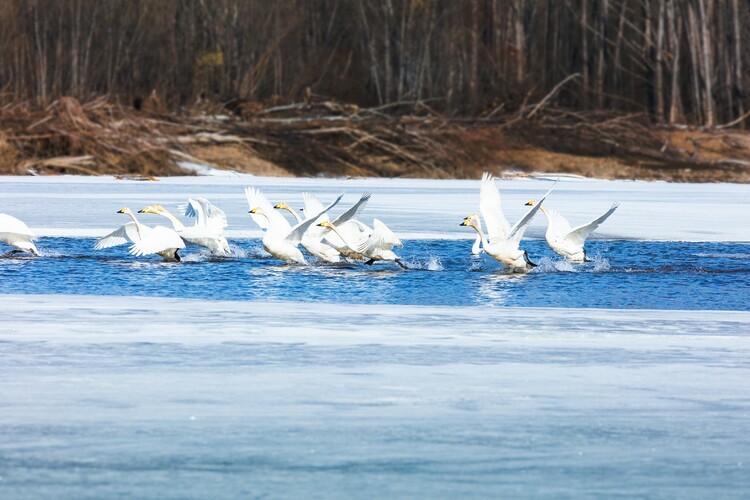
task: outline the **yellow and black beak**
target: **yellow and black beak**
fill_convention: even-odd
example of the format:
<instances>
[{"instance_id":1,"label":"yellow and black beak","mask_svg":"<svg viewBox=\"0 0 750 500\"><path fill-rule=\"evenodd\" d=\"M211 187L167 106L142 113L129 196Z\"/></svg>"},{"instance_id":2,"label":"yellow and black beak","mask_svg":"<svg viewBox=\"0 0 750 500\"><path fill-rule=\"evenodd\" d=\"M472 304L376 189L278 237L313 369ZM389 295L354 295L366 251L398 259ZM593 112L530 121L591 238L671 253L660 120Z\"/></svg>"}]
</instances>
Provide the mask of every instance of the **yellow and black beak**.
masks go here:
<instances>
[{"instance_id":1,"label":"yellow and black beak","mask_svg":"<svg viewBox=\"0 0 750 500\"><path fill-rule=\"evenodd\" d=\"M139 209L137 213L147 213L147 209L145 208Z\"/></svg>"},{"instance_id":2,"label":"yellow and black beak","mask_svg":"<svg viewBox=\"0 0 750 500\"><path fill-rule=\"evenodd\" d=\"M466 226L470 225L470 217L466 217L459 225L462 226Z\"/></svg>"},{"instance_id":3,"label":"yellow and black beak","mask_svg":"<svg viewBox=\"0 0 750 500\"><path fill-rule=\"evenodd\" d=\"M252 208L254 209L249 210L249 213L253 214L257 213L257 208Z\"/></svg>"},{"instance_id":4,"label":"yellow and black beak","mask_svg":"<svg viewBox=\"0 0 750 500\"><path fill-rule=\"evenodd\" d=\"M279 203L273 206L274 209L281 209L285 208L285 204L283 203Z\"/></svg>"},{"instance_id":5,"label":"yellow and black beak","mask_svg":"<svg viewBox=\"0 0 750 500\"><path fill-rule=\"evenodd\" d=\"M117 213L122 214L126 212L126 209L124 208L121 209L116 212Z\"/></svg>"}]
</instances>

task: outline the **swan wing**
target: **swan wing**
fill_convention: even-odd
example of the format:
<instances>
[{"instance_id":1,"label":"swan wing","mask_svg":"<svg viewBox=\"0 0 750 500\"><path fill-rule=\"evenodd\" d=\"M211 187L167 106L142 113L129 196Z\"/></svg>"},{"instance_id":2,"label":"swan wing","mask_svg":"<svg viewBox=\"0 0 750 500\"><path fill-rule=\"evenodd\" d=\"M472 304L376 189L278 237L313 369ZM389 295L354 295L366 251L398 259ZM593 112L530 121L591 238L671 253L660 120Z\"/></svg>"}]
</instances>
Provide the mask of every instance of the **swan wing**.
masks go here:
<instances>
[{"instance_id":1,"label":"swan wing","mask_svg":"<svg viewBox=\"0 0 750 500\"><path fill-rule=\"evenodd\" d=\"M304 211L306 218L314 214L318 214L325 211L325 208L320 200L313 194L308 192L304 192L303 195L304 207Z\"/></svg>"},{"instance_id":2,"label":"swan wing","mask_svg":"<svg viewBox=\"0 0 750 500\"><path fill-rule=\"evenodd\" d=\"M296 244L300 242L304 234L310 226L318 221L322 215L325 215L327 211L336 206L343 196L343 194L338 196L336 200L330 204L314 216L309 218L293 227L286 236L285 239L291 243Z\"/></svg>"},{"instance_id":3,"label":"swan wing","mask_svg":"<svg viewBox=\"0 0 750 500\"><path fill-rule=\"evenodd\" d=\"M303 192L304 209L304 213L306 217L309 215L323 213L318 219L318 223L325 221L330 221L329 216L325 213L325 208L318 198L314 194L307 192ZM304 237L319 241L329 230L325 228L314 225L308 228Z\"/></svg>"},{"instance_id":4,"label":"swan wing","mask_svg":"<svg viewBox=\"0 0 750 500\"><path fill-rule=\"evenodd\" d=\"M254 208L260 208L266 216L259 214L251 214L251 216L258 226L267 231L281 232L286 231L291 227L286 219L274 209L272 205L261 191L253 187L246 187L245 192L250 211Z\"/></svg>"},{"instance_id":5,"label":"swan wing","mask_svg":"<svg viewBox=\"0 0 750 500\"><path fill-rule=\"evenodd\" d=\"M565 238L579 245L582 245L588 236L602 223L615 212L619 205L619 203L614 203L609 210L599 217L588 223L577 227L568 232Z\"/></svg>"},{"instance_id":6,"label":"swan wing","mask_svg":"<svg viewBox=\"0 0 750 500\"><path fill-rule=\"evenodd\" d=\"M403 243L401 241L383 222L378 219L373 219L373 231L369 238L363 241L356 250L361 253L373 253L382 250L389 250L393 248L393 246L403 247Z\"/></svg>"},{"instance_id":7,"label":"swan wing","mask_svg":"<svg viewBox=\"0 0 750 500\"><path fill-rule=\"evenodd\" d=\"M141 240L141 236L135 223L133 222L129 222L105 236L97 240L94 249L99 250L129 243L135 243ZM151 228L143 225L141 225L141 231L145 237L151 230Z\"/></svg>"},{"instance_id":8,"label":"swan wing","mask_svg":"<svg viewBox=\"0 0 750 500\"><path fill-rule=\"evenodd\" d=\"M132 245L130 249L130 253L137 256L147 255L162 252L169 249L178 249L185 248L185 244L181 237L173 229L163 226L155 226L147 236Z\"/></svg>"},{"instance_id":9,"label":"swan wing","mask_svg":"<svg viewBox=\"0 0 750 500\"><path fill-rule=\"evenodd\" d=\"M36 238L36 235L28 227L24 222L12 216L5 214L0 214L0 233L8 233L20 235L31 238Z\"/></svg>"},{"instance_id":10,"label":"swan wing","mask_svg":"<svg viewBox=\"0 0 750 500\"><path fill-rule=\"evenodd\" d=\"M532 206L530 208L522 218L518 221L516 223L510 231L505 239L514 242L520 242L531 220L541 207L544 201L554 188L556 183Z\"/></svg>"},{"instance_id":11,"label":"swan wing","mask_svg":"<svg viewBox=\"0 0 750 500\"><path fill-rule=\"evenodd\" d=\"M511 229L508 221L502 211L501 204L501 197L498 189L495 183L495 178L490 174L485 172L482 178L482 182L480 190L480 211L487 227L488 237L490 241L496 238L503 239L508 235Z\"/></svg>"},{"instance_id":12,"label":"swan wing","mask_svg":"<svg viewBox=\"0 0 750 500\"><path fill-rule=\"evenodd\" d=\"M368 202L371 196L371 193L364 193L358 202L346 211L338 216L332 223L337 227L348 221L360 213L364 209Z\"/></svg>"},{"instance_id":13,"label":"swan wing","mask_svg":"<svg viewBox=\"0 0 750 500\"><path fill-rule=\"evenodd\" d=\"M348 246L339 234L342 234L346 240L351 242L365 240L370 237L372 231L368 226L355 219L351 219L339 225L334 224L338 232L330 231L325 234L325 240L330 244L338 248Z\"/></svg>"},{"instance_id":14,"label":"swan wing","mask_svg":"<svg viewBox=\"0 0 750 500\"><path fill-rule=\"evenodd\" d=\"M192 198L188 200L186 205L179 207L184 211L184 215L190 217L197 217L196 225L208 227L216 231L220 232L228 226L226 214L220 209L211 203L205 198Z\"/></svg>"}]
</instances>

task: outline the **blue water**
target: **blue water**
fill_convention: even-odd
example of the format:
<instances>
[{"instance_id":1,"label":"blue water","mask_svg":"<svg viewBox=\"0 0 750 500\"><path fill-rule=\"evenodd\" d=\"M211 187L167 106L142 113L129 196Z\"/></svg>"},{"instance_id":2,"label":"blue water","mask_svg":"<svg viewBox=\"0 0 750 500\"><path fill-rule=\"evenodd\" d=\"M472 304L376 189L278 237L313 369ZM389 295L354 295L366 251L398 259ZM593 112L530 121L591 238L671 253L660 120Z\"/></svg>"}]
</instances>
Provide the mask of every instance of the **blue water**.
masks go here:
<instances>
[{"instance_id":1,"label":"blue water","mask_svg":"<svg viewBox=\"0 0 750 500\"><path fill-rule=\"evenodd\" d=\"M94 240L83 238L41 238L38 243L46 258L13 257L0 259L0 293L125 295L232 300L292 301L342 303L434 305L489 305L578 308L613 308L750 310L750 243L692 243L625 241L590 241L586 248L593 263L571 264L552 253L543 241L524 241L523 246L540 266L527 274L512 274L490 257L471 257L469 241L435 240L409 240L399 252L411 269L404 271L392 263L334 265L315 263L306 267L284 265L264 252L259 240L238 240L231 242L234 252L231 258L212 258L196 246L183 250L183 263L165 263L158 257L138 258L128 255L126 245L97 252L92 249Z\"/></svg>"}]
</instances>

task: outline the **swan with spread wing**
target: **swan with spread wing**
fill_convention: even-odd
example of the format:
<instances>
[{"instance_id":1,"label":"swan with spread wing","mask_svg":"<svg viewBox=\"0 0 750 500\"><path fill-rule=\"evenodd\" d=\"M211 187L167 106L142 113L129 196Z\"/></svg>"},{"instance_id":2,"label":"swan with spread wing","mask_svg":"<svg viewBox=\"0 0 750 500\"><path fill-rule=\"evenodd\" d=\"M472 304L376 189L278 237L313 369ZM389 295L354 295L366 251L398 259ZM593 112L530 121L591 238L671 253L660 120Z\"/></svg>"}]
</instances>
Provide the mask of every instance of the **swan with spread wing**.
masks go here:
<instances>
[{"instance_id":1,"label":"swan with spread wing","mask_svg":"<svg viewBox=\"0 0 750 500\"><path fill-rule=\"evenodd\" d=\"M191 244L209 249L213 254L222 256L229 255L229 245L222 233L227 224L226 214L203 198L190 198L184 211L185 215L197 217L193 226L186 226L170 212L161 205L151 205L143 208L137 212L161 215L170 220L174 229L182 239Z\"/></svg>"},{"instance_id":2,"label":"swan with spread wing","mask_svg":"<svg viewBox=\"0 0 750 500\"><path fill-rule=\"evenodd\" d=\"M352 250L362 255L367 260L366 264L370 265L379 260L393 261L406 270L407 267L398 255L392 250L394 246L399 247L403 247L403 243L395 235L383 222L378 219L373 219L373 231L368 235L364 231L358 235L347 234L339 231L335 224L325 221L318 224L322 227L329 229L339 236L346 245Z\"/></svg>"},{"instance_id":3,"label":"swan with spread wing","mask_svg":"<svg viewBox=\"0 0 750 500\"><path fill-rule=\"evenodd\" d=\"M480 238L483 250L489 255L513 270L524 272L536 266L529 258L527 252L519 248L520 242L531 220L539 209L552 188L520 219L512 228L502 211L500 193L495 183L495 179L490 173L484 173L480 190L480 212L487 228L487 235L482 229L480 216L475 214L466 217L460 225L470 227L476 230Z\"/></svg>"},{"instance_id":4,"label":"swan with spread wing","mask_svg":"<svg viewBox=\"0 0 750 500\"><path fill-rule=\"evenodd\" d=\"M572 228L568 220L559 213L545 207L541 207L542 213L546 216L548 223L545 239L552 250L558 254L573 262L584 262L591 261L587 257L584 245L586 238L601 224L615 212L620 204L614 203L609 210L599 217L585 224ZM536 206L539 202L532 200L526 203L527 206Z\"/></svg>"},{"instance_id":5,"label":"swan with spread wing","mask_svg":"<svg viewBox=\"0 0 750 500\"><path fill-rule=\"evenodd\" d=\"M152 254L158 254L166 260L179 262L181 259L177 251L185 247L184 242L175 231L163 226L149 227L140 223L133 212L128 207L117 210L117 213L126 214L131 218L132 222L127 223L97 241L93 249L99 250L120 245L131 243L130 253L137 256Z\"/></svg>"},{"instance_id":6,"label":"swan with spread wing","mask_svg":"<svg viewBox=\"0 0 750 500\"><path fill-rule=\"evenodd\" d=\"M308 252L325 261L335 263L340 261L340 255L350 258L362 259L362 255L348 248L341 238L329 229L318 224L309 228L304 235L301 244ZM354 218L364 209L371 195L366 193L361 196L359 201L340 215L332 222L340 232L349 235L350 239L358 238L362 232L369 235L372 231L365 225ZM306 217L324 211L323 205L314 194L303 192L304 206L302 210ZM277 209L288 210L299 223L304 221L287 203L282 202L273 207ZM330 217L326 214L319 217L319 222L330 221Z\"/></svg>"},{"instance_id":7,"label":"swan with spread wing","mask_svg":"<svg viewBox=\"0 0 750 500\"><path fill-rule=\"evenodd\" d=\"M321 211L294 226L290 225L282 215L276 211L264 195L257 188L247 187L245 193L250 208L249 212L256 223L265 231L262 241L264 249L275 257L288 263L301 264L308 264L297 245L301 243L305 233L316 221L339 202L343 195L339 196L336 200Z\"/></svg>"}]
</instances>

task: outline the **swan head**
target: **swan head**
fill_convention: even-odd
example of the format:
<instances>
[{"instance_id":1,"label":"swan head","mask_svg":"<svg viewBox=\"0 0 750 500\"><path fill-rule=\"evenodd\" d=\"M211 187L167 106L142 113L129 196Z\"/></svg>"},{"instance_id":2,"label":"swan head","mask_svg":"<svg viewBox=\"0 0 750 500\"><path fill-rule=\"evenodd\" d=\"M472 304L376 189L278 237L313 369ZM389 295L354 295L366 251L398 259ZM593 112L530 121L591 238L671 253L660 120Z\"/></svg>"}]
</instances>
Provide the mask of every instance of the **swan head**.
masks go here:
<instances>
[{"instance_id":1,"label":"swan head","mask_svg":"<svg viewBox=\"0 0 750 500\"><path fill-rule=\"evenodd\" d=\"M272 208L277 209L282 209L291 211L291 209L289 205L285 202L282 202L277 204Z\"/></svg>"},{"instance_id":2,"label":"swan head","mask_svg":"<svg viewBox=\"0 0 750 500\"><path fill-rule=\"evenodd\" d=\"M117 211L116 213L123 214L130 214L132 213L130 209L126 207L124 207Z\"/></svg>"},{"instance_id":3,"label":"swan head","mask_svg":"<svg viewBox=\"0 0 750 500\"><path fill-rule=\"evenodd\" d=\"M138 213L145 213L158 214L156 215L162 214L166 211L162 205L152 205L143 208L138 211Z\"/></svg>"},{"instance_id":4,"label":"swan head","mask_svg":"<svg viewBox=\"0 0 750 500\"><path fill-rule=\"evenodd\" d=\"M262 214L263 212L261 208L259 207L255 207L249 210L250 215L251 214Z\"/></svg>"},{"instance_id":5,"label":"swan head","mask_svg":"<svg viewBox=\"0 0 750 500\"><path fill-rule=\"evenodd\" d=\"M324 227L330 229L334 229L334 228L333 224L329 221L322 221L321 223L317 224L317 226Z\"/></svg>"},{"instance_id":6,"label":"swan head","mask_svg":"<svg viewBox=\"0 0 750 500\"><path fill-rule=\"evenodd\" d=\"M460 226L466 226L473 227L476 229L479 223L479 216L476 214L472 214L466 217L465 217L462 223L460 223Z\"/></svg>"},{"instance_id":7,"label":"swan head","mask_svg":"<svg viewBox=\"0 0 750 500\"><path fill-rule=\"evenodd\" d=\"M531 200L526 203L525 202L525 206L533 206L539 203L535 200Z\"/></svg>"}]
</instances>

